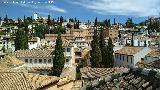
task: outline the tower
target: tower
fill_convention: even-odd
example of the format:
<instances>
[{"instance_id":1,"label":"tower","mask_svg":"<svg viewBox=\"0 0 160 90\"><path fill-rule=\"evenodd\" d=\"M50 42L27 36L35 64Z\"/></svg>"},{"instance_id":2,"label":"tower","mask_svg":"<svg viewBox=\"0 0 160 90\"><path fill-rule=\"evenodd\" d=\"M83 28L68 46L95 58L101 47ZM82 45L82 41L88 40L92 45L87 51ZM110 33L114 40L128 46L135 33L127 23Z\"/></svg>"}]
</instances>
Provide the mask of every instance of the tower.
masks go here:
<instances>
[{"instance_id":1,"label":"tower","mask_svg":"<svg viewBox=\"0 0 160 90\"><path fill-rule=\"evenodd\" d=\"M37 13L34 13L33 15L33 19L36 20L38 19L38 17Z\"/></svg>"}]
</instances>

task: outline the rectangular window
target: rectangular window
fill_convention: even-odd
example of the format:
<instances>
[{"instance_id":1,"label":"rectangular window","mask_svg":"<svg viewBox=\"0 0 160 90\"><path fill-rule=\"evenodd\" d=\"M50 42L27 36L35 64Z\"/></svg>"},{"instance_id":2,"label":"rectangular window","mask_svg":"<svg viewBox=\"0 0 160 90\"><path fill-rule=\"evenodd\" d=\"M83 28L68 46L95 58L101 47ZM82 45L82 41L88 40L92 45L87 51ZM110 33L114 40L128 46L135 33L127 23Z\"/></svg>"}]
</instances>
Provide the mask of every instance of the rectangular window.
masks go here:
<instances>
[{"instance_id":1,"label":"rectangular window","mask_svg":"<svg viewBox=\"0 0 160 90\"><path fill-rule=\"evenodd\" d=\"M46 63L46 59L44 59L44 63Z\"/></svg>"},{"instance_id":2,"label":"rectangular window","mask_svg":"<svg viewBox=\"0 0 160 90\"><path fill-rule=\"evenodd\" d=\"M37 59L36 60L35 58L34 63L37 63Z\"/></svg>"},{"instance_id":3,"label":"rectangular window","mask_svg":"<svg viewBox=\"0 0 160 90\"><path fill-rule=\"evenodd\" d=\"M51 63L51 59L49 59L48 62L49 65Z\"/></svg>"},{"instance_id":4,"label":"rectangular window","mask_svg":"<svg viewBox=\"0 0 160 90\"><path fill-rule=\"evenodd\" d=\"M67 48L67 52L70 52L70 48Z\"/></svg>"},{"instance_id":5,"label":"rectangular window","mask_svg":"<svg viewBox=\"0 0 160 90\"><path fill-rule=\"evenodd\" d=\"M132 56L131 59L131 65L133 61L132 60Z\"/></svg>"},{"instance_id":6,"label":"rectangular window","mask_svg":"<svg viewBox=\"0 0 160 90\"><path fill-rule=\"evenodd\" d=\"M28 63L28 59L25 59L25 63Z\"/></svg>"},{"instance_id":7,"label":"rectangular window","mask_svg":"<svg viewBox=\"0 0 160 90\"><path fill-rule=\"evenodd\" d=\"M121 53L120 55L120 61L121 59Z\"/></svg>"},{"instance_id":8,"label":"rectangular window","mask_svg":"<svg viewBox=\"0 0 160 90\"><path fill-rule=\"evenodd\" d=\"M123 62L124 60L124 54L123 56Z\"/></svg>"},{"instance_id":9,"label":"rectangular window","mask_svg":"<svg viewBox=\"0 0 160 90\"><path fill-rule=\"evenodd\" d=\"M127 57L127 63L128 61L128 55Z\"/></svg>"},{"instance_id":10,"label":"rectangular window","mask_svg":"<svg viewBox=\"0 0 160 90\"><path fill-rule=\"evenodd\" d=\"M30 63L32 63L32 59L30 59Z\"/></svg>"},{"instance_id":11,"label":"rectangular window","mask_svg":"<svg viewBox=\"0 0 160 90\"><path fill-rule=\"evenodd\" d=\"M39 59L39 63L42 63L42 59Z\"/></svg>"}]
</instances>

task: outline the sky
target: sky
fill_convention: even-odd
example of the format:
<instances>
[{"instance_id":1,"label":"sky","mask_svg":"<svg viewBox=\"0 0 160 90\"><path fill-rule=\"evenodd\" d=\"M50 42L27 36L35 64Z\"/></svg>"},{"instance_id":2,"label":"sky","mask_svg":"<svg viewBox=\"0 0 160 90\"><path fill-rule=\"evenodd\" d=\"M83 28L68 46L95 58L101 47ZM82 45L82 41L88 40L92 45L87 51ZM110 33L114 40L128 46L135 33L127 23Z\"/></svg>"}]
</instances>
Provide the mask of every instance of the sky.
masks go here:
<instances>
[{"instance_id":1,"label":"sky","mask_svg":"<svg viewBox=\"0 0 160 90\"><path fill-rule=\"evenodd\" d=\"M0 17L5 17L6 13L10 19L11 18L15 19L19 17L21 18L25 15L26 16L33 16L34 11L35 12L38 13L38 16L46 16L50 14L52 18L56 18L60 16L62 16L65 18L73 18L75 17L81 21L86 22L89 20L92 21L97 17L99 21L101 21L105 19L111 19L112 23L114 18L116 19L116 22L123 23L128 19L126 18L132 18L134 22L134 23L138 23L142 21L143 21L149 17L152 17L159 16L160 12L160 0L0 0Z\"/></svg>"}]
</instances>

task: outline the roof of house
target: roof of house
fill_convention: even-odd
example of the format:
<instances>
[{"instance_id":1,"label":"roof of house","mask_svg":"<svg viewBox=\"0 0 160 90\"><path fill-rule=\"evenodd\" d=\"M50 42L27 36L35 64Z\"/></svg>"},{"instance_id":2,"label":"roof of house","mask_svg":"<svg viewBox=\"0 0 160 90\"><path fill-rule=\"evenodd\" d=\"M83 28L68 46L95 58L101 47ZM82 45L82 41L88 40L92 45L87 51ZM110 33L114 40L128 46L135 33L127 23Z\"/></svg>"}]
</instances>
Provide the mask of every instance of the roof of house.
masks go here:
<instances>
[{"instance_id":1,"label":"roof of house","mask_svg":"<svg viewBox=\"0 0 160 90\"><path fill-rule=\"evenodd\" d=\"M17 57L52 57L53 55L53 51L55 50L51 50L45 49L44 50L38 49L35 49L31 50L20 50L16 51L13 53L11 54Z\"/></svg>"},{"instance_id":2,"label":"roof of house","mask_svg":"<svg viewBox=\"0 0 160 90\"><path fill-rule=\"evenodd\" d=\"M106 77L113 74L127 72L129 71L129 69L122 67L118 68L120 67L110 68L98 68L84 67L85 68L81 68L80 70L83 78L95 78Z\"/></svg>"},{"instance_id":3,"label":"roof of house","mask_svg":"<svg viewBox=\"0 0 160 90\"><path fill-rule=\"evenodd\" d=\"M32 90L39 89L43 87L52 83L54 83L58 82L59 78L58 77L43 75L29 73L15 72L0 72L0 79L1 77L0 81L1 79L0 86L1 90Z\"/></svg>"},{"instance_id":4,"label":"roof of house","mask_svg":"<svg viewBox=\"0 0 160 90\"><path fill-rule=\"evenodd\" d=\"M115 52L116 53L120 54L133 55L137 53L145 47L125 47Z\"/></svg>"},{"instance_id":5,"label":"roof of house","mask_svg":"<svg viewBox=\"0 0 160 90\"><path fill-rule=\"evenodd\" d=\"M152 50L149 54L148 52L147 56L158 57L160 56L160 50L156 49L154 50Z\"/></svg>"},{"instance_id":6,"label":"roof of house","mask_svg":"<svg viewBox=\"0 0 160 90\"><path fill-rule=\"evenodd\" d=\"M8 56L3 56L5 57L1 59L0 62L0 70L4 70L5 71L7 69L13 68L14 67L19 66L24 64L24 62L18 59L14 56L6 55Z\"/></svg>"}]
</instances>

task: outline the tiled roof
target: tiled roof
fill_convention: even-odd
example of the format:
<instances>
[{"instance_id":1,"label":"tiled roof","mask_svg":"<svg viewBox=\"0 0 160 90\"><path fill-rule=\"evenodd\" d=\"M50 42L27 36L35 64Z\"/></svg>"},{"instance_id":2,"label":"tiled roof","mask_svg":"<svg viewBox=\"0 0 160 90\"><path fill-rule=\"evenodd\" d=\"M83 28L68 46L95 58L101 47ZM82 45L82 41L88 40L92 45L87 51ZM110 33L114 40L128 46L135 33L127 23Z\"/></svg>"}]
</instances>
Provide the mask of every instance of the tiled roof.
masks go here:
<instances>
[{"instance_id":1,"label":"tiled roof","mask_svg":"<svg viewBox=\"0 0 160 90\"><path fill-rule=\"evenodd\" d=\"M0 72L0 86L1 90L32 90L39 89L43 87L52 83L57 83L59 79L58 77L43 75L29 73L13 72Z\"/></svg>"},{"instance_id":2,"label":"tiled roof","mask_svg":"<svg viewBox=\"0 0 160 90\"><path fill-rule=\"evenodd\" d=\"M160 57L160 50L155 49L157 50L152 50L149 54L148 52L147 56L157 57Z\"/></svg>"},{"instance_id":3,"label":"tiled roof","mask_svg":"<svg viewBox=\"0 0 160 90\"><path fill-rule=\"evenodd\" d=\"M26 78L30 83L33 87L35 89L41 88L45 86L46 85L53 83L58 82L59 78L54 76L40 75L38 74L26 73L24 74Z\"/></svg>"},{"instance_id":4,"label":"tiled roof","mask_svg":"<svg viewBox=\"0 0 160 90\"><path fill-rule=\"evenodd\" d=\"M120 54L133 55L137 53L145 47L125 47L115 52L116 53Z\"/></svg>"},{"instance_id":5,"label":"tiled roof","mask_svg":"<svg viewBox=\"0 0 160 90\"><path fill-rule=\"evenodd\" d=\"M53 53L53 50L48 50L44 49L46 50L36 49L32 49L34 50L20 50L16 51L13 53L11 54L17 57L52 57Z\"/></svg>"},{"instance_id":6,"label":"tiled roof","mask_svg":"<svg viewBox=\"0 0 160 90\"><path fill-rule=\"evenodd\" d=\"M144 77L144 73L142 76L142 72L140 73L136 72L132 73L133 72L129 73L128 73L121 76L116 79L112 79L111 81L105 82L104 82L103 86L102 84L94 87L93 90L159 90L160 88L160 83L158 79L152 78L148 78L152 76L149 76L149 77L145 75Z\"/></svg>"},{"instance_id":7,"label":"tiled roof","mask_svg":"<svg viewBox=\"0 0 160 90\"><path fill-rule=\"evenodd\" d=\"M0 75L0 86L1 90L33 90L33 88L31 84L27 81L23 73L19 73L13 72L14 73L8 72L1 72Z\"/></svg>"},{"instance_id":8,"label":"tiled roof","mask_svg":"<svg viewBox=\"0 0 160 90\"><path fill-rule=\"evenodd\" d=\"M24 64L24 62L18 59L14 56L10 56L8 55L6 56L2 59L0 61L0 70L4 70L3 71L10 69L14 67L19 66Z\"/></svg>"},{"instance_id":9,"label":"tiled roof","mask_svg":"<svg viewBox=\"0 0 160 90\"><path fill-rule=\"evenodd\" d=\"M117 73L128 72L129 69L121 67L119 68L120 67L110 68L98 68L84 67L85 68L81 68L80 70L82 74L82 77L87 78L97 78L104 77Z\"/></svg>"}]
</instances>

